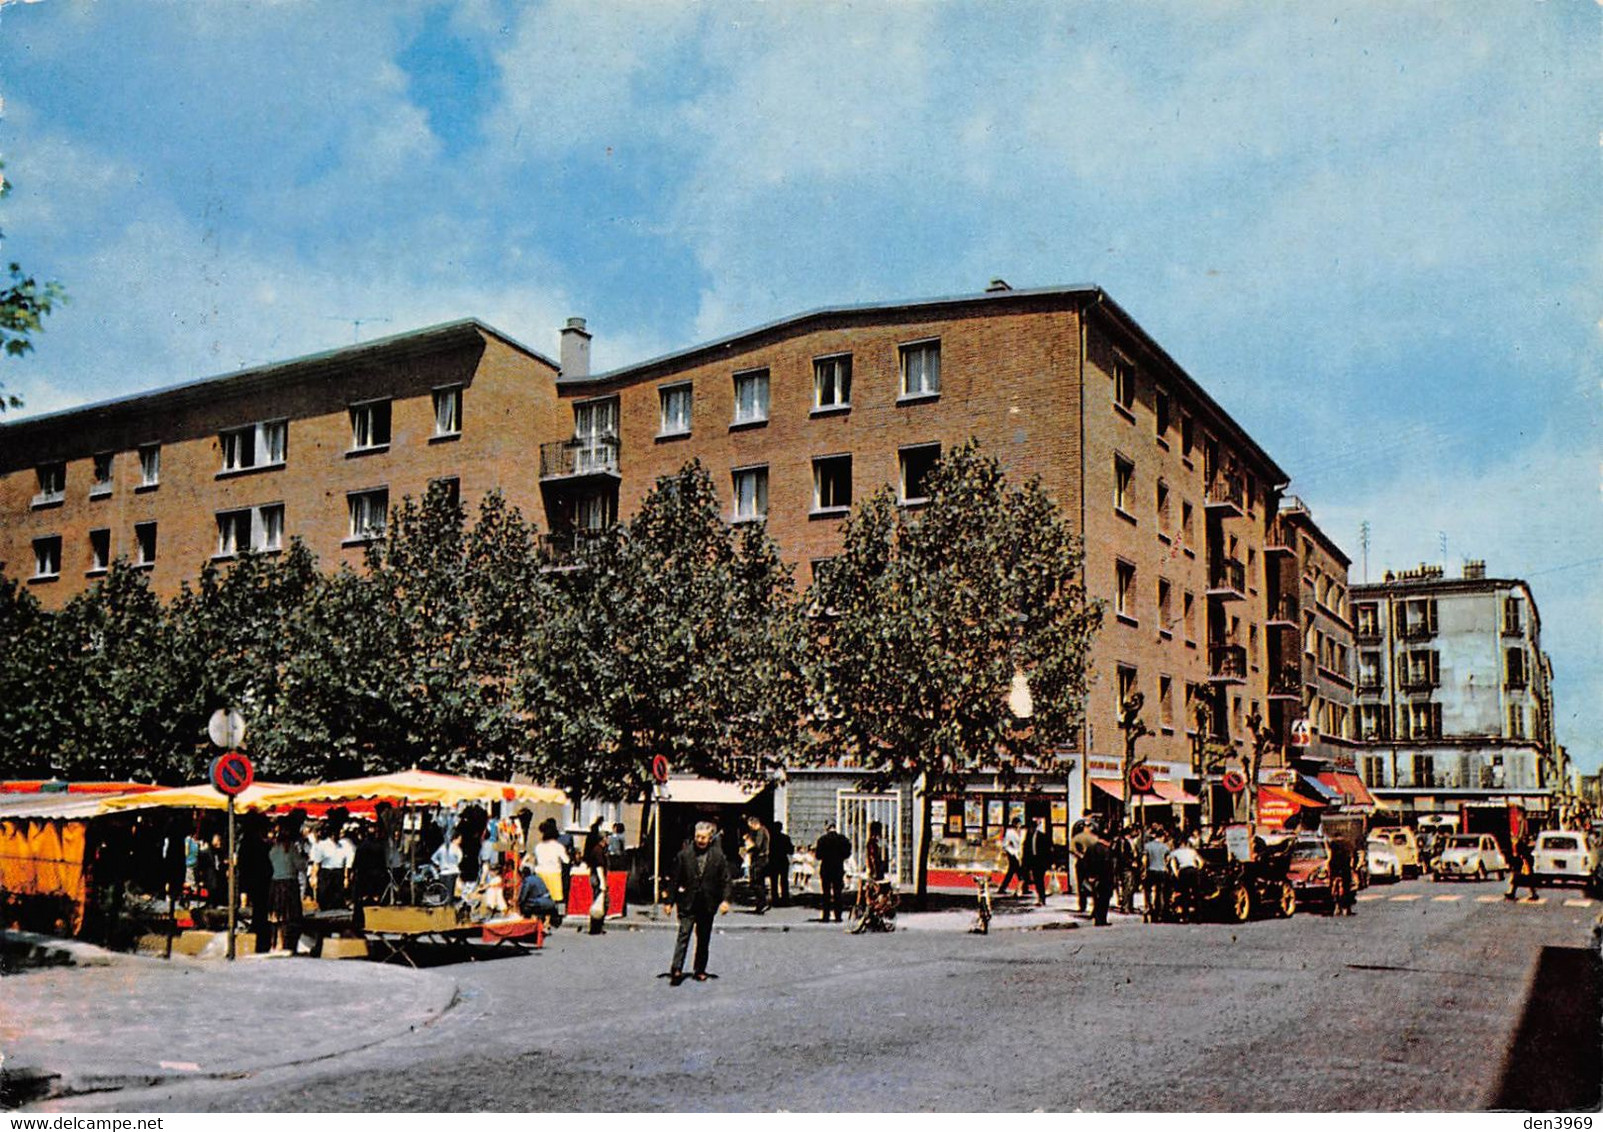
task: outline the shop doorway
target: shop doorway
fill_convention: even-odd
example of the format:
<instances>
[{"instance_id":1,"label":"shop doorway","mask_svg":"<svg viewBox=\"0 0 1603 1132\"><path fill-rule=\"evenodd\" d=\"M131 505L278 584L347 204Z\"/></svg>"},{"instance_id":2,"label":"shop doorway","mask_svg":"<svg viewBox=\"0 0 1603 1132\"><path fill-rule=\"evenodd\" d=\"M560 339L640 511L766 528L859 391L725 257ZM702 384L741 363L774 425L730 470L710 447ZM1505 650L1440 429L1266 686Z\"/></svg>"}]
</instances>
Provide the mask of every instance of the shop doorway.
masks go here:
<instances>
[{"instance_id":1,"label":"shop doorway","mask_svg":"<svg viewBox=\"0 0 1603 1132\"><path fill-rule=\"evenodd\" d=\"M887 863L889 877L899 881L902 877L901 799L899 794L874 794L843 790L837 792L837 819L839 831L851 842L853 855L860 868L862 864L871 821L880 821L883 825L885 843L888 852Z\"/></svg>"}]
</instances>

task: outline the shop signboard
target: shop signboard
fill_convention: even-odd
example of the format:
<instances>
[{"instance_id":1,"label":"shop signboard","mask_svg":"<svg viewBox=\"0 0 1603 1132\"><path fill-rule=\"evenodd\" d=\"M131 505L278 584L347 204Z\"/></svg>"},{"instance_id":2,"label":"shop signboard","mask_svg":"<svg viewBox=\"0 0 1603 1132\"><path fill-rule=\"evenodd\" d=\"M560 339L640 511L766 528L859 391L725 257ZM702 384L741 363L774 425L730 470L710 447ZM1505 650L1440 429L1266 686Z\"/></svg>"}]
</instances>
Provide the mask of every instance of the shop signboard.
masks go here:
<instances>
[{"instance_id":1,"label":"shop signboard","mask_svg":"<svg viewBox=\"0 0 1603 1132\"><path fill-rule=\"evenodd\" d=\"M1258 804L1258 823L1267 829L1281 830L1299 807L1280 795L1264 792L1259 795Z\"/></svg>"}]
</instances>

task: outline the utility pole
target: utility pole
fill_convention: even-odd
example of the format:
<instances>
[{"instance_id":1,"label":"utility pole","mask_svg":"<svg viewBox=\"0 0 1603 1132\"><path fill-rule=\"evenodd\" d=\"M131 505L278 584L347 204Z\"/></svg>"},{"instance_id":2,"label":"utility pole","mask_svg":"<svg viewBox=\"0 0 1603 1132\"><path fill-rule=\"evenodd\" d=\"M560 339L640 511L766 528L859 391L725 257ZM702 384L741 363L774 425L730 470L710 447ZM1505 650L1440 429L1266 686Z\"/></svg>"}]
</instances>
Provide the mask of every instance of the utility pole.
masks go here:
<instances>
[{"instance_id":1,"label":"utility pole","mask_svg":"<svg viewBox=\"0 0 1603 1132\"><path fill-rule=\"evenodd\" d=\"M1360 529L1360 541L1362 552L1362 571L1364 584L1368 583L1369 554L1371 534L1371 523L1366 519L1361 522Z\"/></svg>"}]
</instances>

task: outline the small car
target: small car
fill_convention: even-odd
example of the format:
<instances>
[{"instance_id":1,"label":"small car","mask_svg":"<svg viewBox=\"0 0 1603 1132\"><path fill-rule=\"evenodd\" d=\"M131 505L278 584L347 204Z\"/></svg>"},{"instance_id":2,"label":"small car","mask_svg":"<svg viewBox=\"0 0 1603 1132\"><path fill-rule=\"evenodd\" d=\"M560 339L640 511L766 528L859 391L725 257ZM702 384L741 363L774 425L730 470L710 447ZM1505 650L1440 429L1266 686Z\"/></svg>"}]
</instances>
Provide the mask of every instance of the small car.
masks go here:
<instances>
[{"instance_id":1,"label":"small car","mask_svg":"<svg viewBox=\"0 0 1603 1132\"><path fill-rule=\"evenodd\" d=\"M1432 876L1436 880L1445 880L1450 878L1483 880L1492 875L1500 878L1507 875L1510 867L1494 837L1488 834L1461 834L1453 836L1434 864Z\"/></svg>"},{"instance_id":2,"label":"small car","mask_svg":"<svg viewBox=\"0 0 1603 1132\"><path fill-rule=\"evenodd\" d=\"M1382 840L1392 847L1393 853L1398 859L1401 876L1415 876L1421 872L1419 844L1415 829L1404 826L1374 828L1370 833L1370 840Z\"/></svg>"},{"instance_id":3,"label":"small car","mask_svg":"<svg viewBox=\"0 0 1603 1132\"><path fill-rule=\"evenodd\" d=\"M1533 872L1541 883L1572 883L1586 884L1594 871L1596 854L1588 849L1585 835L1575 831L1545 831L1538 834L1533 851Z\"/></svg>"},{"instance_id":4,"label":"small car","mask_svg":"<svg viewBox=\"0 0 1603 1132\"><path fill-rule=\"evenodd\" d=\"M1329 865L1330 851L1328 842L1322 837L1298 837L1292 848L1287 877L1295 893L1297 907L1328 905L1332 902Z\"/></svg>"},{"instance_id":5,"label":"small car","mask_svg":"<svg viewBox=\"0 0 1603 1132\"><path fill-rule=\"evenodd\" d=\"M1390 843L1377 838L1371 838L1367 843L1366 850L1367 874L1372 884L1382 879L1396 882L1402 879L1401 864Z\"/></svg>"}]
</instances>

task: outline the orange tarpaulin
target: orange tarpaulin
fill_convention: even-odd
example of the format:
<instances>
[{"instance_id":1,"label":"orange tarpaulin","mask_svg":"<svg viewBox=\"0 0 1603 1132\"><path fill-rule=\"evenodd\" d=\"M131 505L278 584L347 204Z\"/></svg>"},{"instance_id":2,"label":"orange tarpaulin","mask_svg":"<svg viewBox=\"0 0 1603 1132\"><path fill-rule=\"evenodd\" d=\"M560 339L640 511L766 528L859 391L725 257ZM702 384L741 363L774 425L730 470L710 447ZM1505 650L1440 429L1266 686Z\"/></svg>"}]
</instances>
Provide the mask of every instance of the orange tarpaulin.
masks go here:
<instances>
[{"instance_id":1,"label":"orange tarpaulin","mask_svg":"<svg viewBox=\"0 0 1603 1132\"><path fill-rule=\"evenodd\" d=\"M83 821L42 819L36 820L0 820L0 887L7 895L30 896L57 896L66 898L74 907L73 932L81 926L85 905L84 859L87 837L87 823Z\"/></svg>"}]
</instances>

